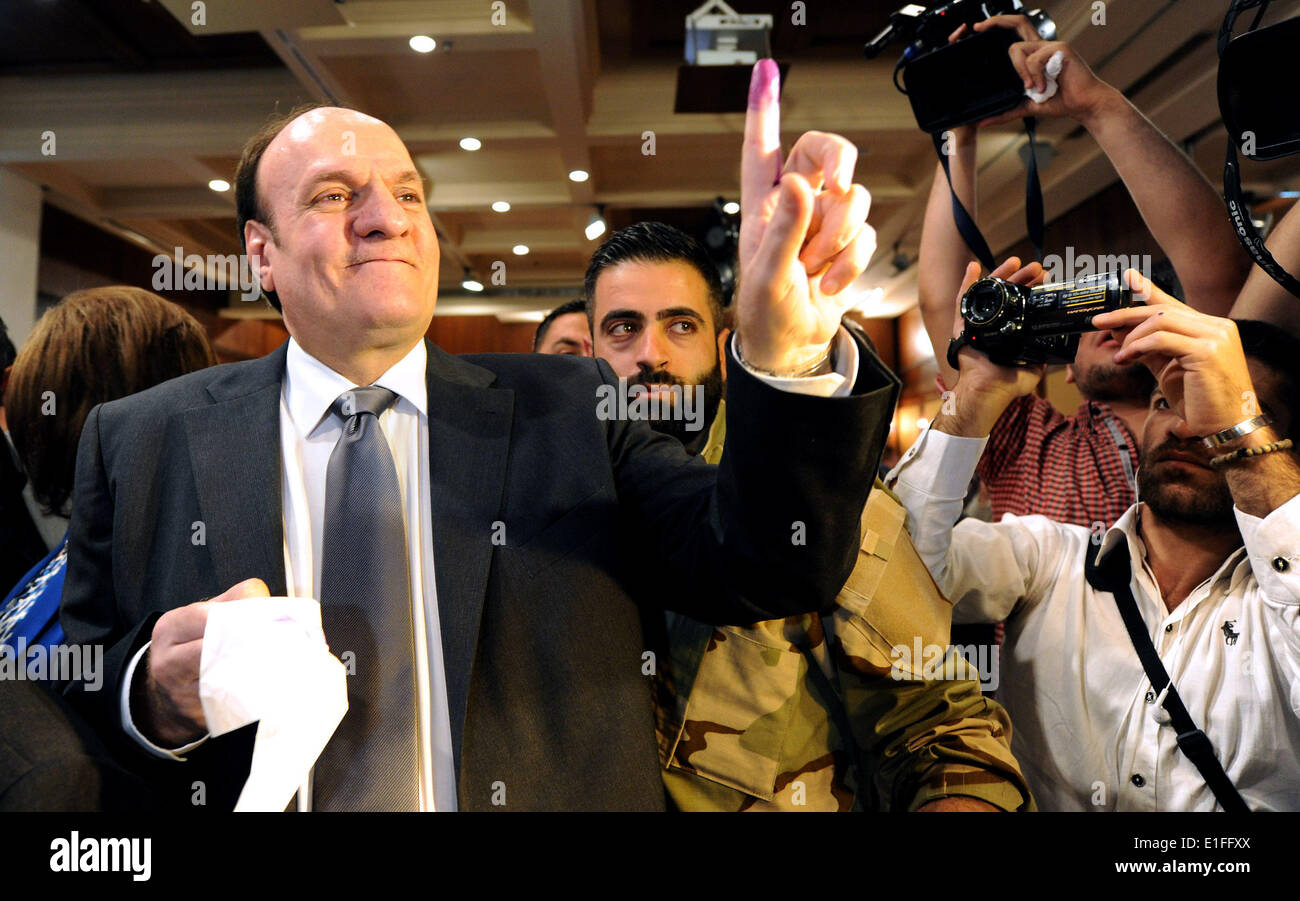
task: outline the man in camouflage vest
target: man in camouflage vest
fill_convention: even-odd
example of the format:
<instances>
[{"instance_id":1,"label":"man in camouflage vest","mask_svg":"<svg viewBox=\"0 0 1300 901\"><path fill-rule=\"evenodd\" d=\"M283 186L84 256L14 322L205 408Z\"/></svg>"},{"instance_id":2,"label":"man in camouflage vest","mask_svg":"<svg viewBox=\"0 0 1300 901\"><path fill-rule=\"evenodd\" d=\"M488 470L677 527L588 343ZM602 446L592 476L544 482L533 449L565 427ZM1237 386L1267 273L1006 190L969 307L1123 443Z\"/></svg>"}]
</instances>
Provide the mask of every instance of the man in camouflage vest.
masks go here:
<instances>
[{"instance_id":1,"label":"man in camouflage vest","mask_svg":"<svg viewBox=\"0 0 1300 901\"><path fill-rule=\"evenodd\" d=\"M1011 725L1003 707L981 695L977 670L949 648L951 605L939 592L910 542L901 505L879 484L863 512L859 559L832 612L719 629L670 613L666 625L667 652L656 669L656 722L666 792L681 810L1032 810L1030 791L1010 750ZM585 287L595 353L609 364L659 418L656 427L675 435L711 464L721 458L725 432L723 314L719 274L703 248L687 235L661 223L640 223L611 235L589 262Z\"/></svg>"}]
</instances>

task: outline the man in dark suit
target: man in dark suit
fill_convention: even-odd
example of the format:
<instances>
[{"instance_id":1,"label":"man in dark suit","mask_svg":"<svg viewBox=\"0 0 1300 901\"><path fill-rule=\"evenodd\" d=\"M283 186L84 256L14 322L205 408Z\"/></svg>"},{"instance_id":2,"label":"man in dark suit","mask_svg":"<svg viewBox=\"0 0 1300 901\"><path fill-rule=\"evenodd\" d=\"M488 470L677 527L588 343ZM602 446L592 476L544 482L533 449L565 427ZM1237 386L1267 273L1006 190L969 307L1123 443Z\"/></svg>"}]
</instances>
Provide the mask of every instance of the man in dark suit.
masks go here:
<instances>
[{"instance_id":1,"label":"man in dark suit","mask_svg":"<svg viewBox=\"0 0 1300 901\"><path fill-rule=\"evenodd\" d=\"M436 303L438 248L418 175L402 142L386 124L349 110L313 109L251 141L237 179L244 239L293 339L268 357L185 377L93 411L82 435L62 619L71 641L105 643L106 691L77 698L108 732L178 780L172 799L202 779L235 790L247 766L247 735L205 742L197 672L209 603L260 594L319 596L332 650L355 649L358 675L349 679L350 711L317 767L318 775L351 721L385 731L402 712L386 699L414 677L419 744L410 770L376 776L369 762L330 777L331 792L356 789L364 800L314 805L327 809L662 809L639 604L679 609L705 621L745 623L829 606L856 558L858 520L887 429L898 385L874 356L838 330L839 306L832 297L863 269L873 246L864 190L851 184L853 149L844 139L813 133L800 140L781 174L772 65L757 66L742 176L748 233L742 235L737 349L733 347L732 422L726 456L715 470L642 422L596 416L601 390L617 381L606 364L534 355L450 357L422 339ZM409 593L360 605L407 612L389 622L409 628L403 653L384 653L391 630L370 620L359 645L338 641L330 572L348 545L331 539L357 508L334 506L335 458L351 436L372 434L374 421L387 439L387 476L400 485ZM840 398L805 397L777 386L837 369L844 377ZM369 386L389 397L372 418L348 407ZM362 759L375 732L344 738ZM378 687L359 676L371 664L390 680ZM374 780L400 784L398 795L369 792ZM621 547L642 555L633 582Z\"/></svg>"}]
</instances>

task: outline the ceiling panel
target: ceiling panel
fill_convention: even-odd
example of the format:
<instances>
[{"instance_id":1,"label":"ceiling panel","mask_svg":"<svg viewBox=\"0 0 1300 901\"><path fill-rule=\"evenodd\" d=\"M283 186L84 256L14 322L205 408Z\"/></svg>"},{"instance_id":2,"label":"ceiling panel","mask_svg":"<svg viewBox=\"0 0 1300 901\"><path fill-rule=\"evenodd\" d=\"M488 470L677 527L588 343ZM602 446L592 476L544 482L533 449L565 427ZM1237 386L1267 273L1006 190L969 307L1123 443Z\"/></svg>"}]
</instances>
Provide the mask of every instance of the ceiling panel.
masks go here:
<instances>
[{"instance_id":1,"label":"ceiling panel","mask_svg":"<svg viewBox=\"0 0 1300 901\"><path fill-rule=\"evenodd\" d=\"M548 124L551 118L544 98L538 90L542 78L537 52L530 49L471 54L446 53L423 56L406 50L385 56L353 56L330 58L330 72L360 108L399 127L408 123L448 121L470 123L482 121L519 120Z\"/></svg>"},{"instance_id":2,"label":"ceiling panel","mask_svg":"<svg viewBox=\"0 0 1300 901\"><path fill-rule=\"evenodd\" d=\"M486 280L494 260L507 263L508 285L490 286L473 308L511 307L538 291L540 309L579 286L593 243L581 231L599 203L612 229L649 218L666 221L700 236L711 222L714 197L736 198L743 115L677 115L672 108L686 16L700 0L507 0L505 22L496 22L484 0L302 0L258 4L255 18L234 0L209 0L209 32L180 21L155 0L5 0L0 15L0 162L44 186L52 206L151 247L206 254L237 250L232 197L207 190L209 178L232 178L242 144L271 111L311 98L352 104L395 125L430 183L429 204L441 236L443 291L456 294L465 264ZM908 102L891 84L898 45L871 63L861 57L862 44L879 30L900 0L809 0L799 25L787 0L734 0L738 11L772 13L774 54L791 64L782 99L782 137L787 151L802 130L839 132L860 147L858 178L874 194L871 218L881 249L859 288L887 285L893 309L905 308L915 270L896 275L893 248L914 259L935 159L929 139L915 128ZM1133 91L1142 109L1178 140L1191 141L1194 158L1214 183L1221 179L1222 133L1217 124L1213 43L1220 5L1162 0L1108 0L1105 28L1092 26L1090 1L1060 0L1051 9L1063 32L1100 74ZM981 223L992 244L1006 246L1024 237L1022 134L1010 126L980 135ZM1044 121L1039 132L1057 156L1043 172L1049 215L1094 196L1116 180L1113 168L1092 139L1069 121ZM1300 164L1284 160L1246 168L1247 185L1262 193L1300 186ZM430 55L415 54L405 42L415 32L437 37L440 47ZM58 133L58 154L43 154L39 137L46 129ZM1300 0L1285 0L1269 18L1300 12ZM456 142L467 135L482 139L482 150L466 153ZM577 166L590 171L590 181L574 184L566 175ZM534 247L526 258L509 253L520 240ZM494 200L510 201L509 214L489 211ZM654 155L643 150L653 132Z\"/></svg>"}]
</instances>

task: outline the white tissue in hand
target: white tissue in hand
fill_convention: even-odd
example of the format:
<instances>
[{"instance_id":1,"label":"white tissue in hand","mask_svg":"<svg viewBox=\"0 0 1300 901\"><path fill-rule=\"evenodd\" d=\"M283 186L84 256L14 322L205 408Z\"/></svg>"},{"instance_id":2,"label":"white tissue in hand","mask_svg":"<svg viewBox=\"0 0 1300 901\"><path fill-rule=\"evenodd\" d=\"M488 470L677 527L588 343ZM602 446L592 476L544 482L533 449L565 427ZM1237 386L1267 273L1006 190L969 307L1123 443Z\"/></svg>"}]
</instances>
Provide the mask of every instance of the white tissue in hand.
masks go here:
<instances>
[{"instance_id":1,"label":"white tissue in hand","mask_svg":"<svg viewBox=\"0 0 1300 901\"><path fill-rule=\"evenodd\" d=\"M341 662L328 652L322 629L319 603L312 598L254 597L209 605L200 663L199 693L210 735L217 736L254 722L259 721L250 774L235 809L279 811L284 809L347 711L346 672Z\"/></svg>"},{"instance_id":2,"label":"white tissue in hand","mask_svg":"<svg viewBox=\"0 0 1300 901\"><path fill-rule=\"evenodd\" d=\"M1042 103L1054 96L1058 89L1057 79L1062 69L1064 53L1058 49L1049 59L1045 67L1045 89L1041 93L1027 88L1025 94L1035 103Z\"/></svg>"}]
</instances>

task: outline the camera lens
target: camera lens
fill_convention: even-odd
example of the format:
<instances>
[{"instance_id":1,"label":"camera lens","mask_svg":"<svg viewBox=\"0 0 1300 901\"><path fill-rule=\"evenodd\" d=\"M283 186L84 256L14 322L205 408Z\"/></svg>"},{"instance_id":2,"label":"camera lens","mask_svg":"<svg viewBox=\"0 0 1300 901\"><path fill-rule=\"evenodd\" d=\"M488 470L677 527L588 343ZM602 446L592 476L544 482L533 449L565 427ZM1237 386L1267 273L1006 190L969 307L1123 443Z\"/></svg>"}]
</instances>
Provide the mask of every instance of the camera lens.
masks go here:
<instances>
[{"instance_id":1,"label":"camera lens","mask_svg":"<svg viewBox=\"0 0 1300 901\"><path fill-rule=\"evenodd\" d=\"M986 325L996 319L1003 309L1006 297L1003 287L995 281L986 278L972 286L963 299L961 313L967 321L975 325Z\"/></svg>"}]
</instances>

